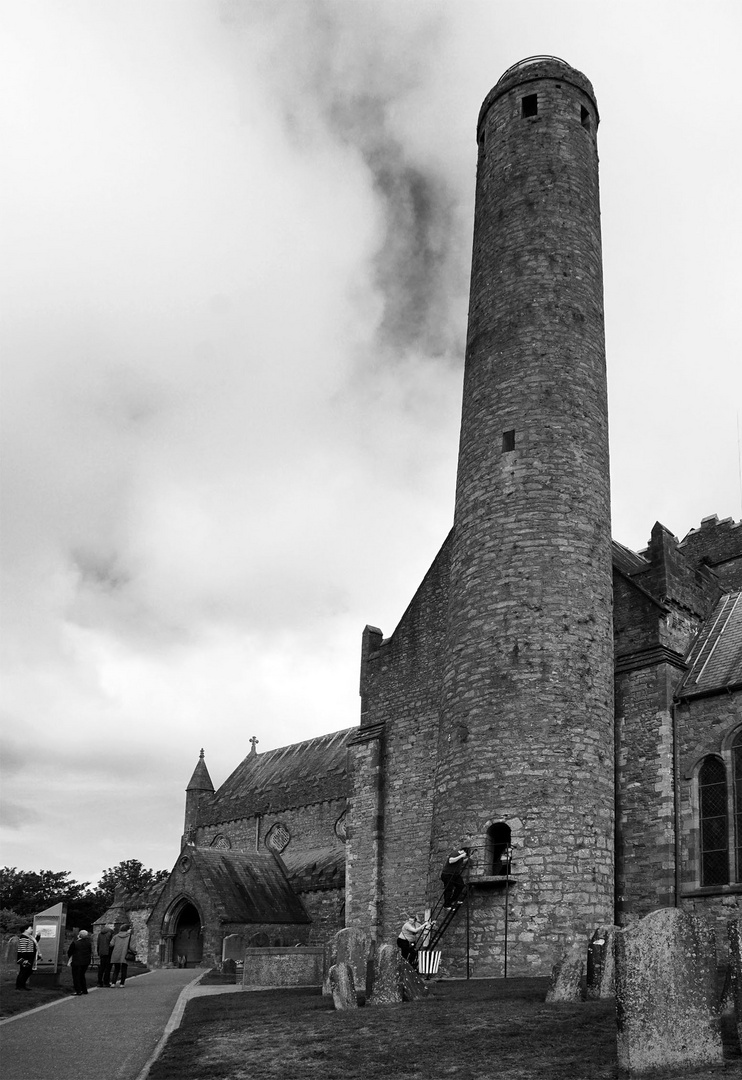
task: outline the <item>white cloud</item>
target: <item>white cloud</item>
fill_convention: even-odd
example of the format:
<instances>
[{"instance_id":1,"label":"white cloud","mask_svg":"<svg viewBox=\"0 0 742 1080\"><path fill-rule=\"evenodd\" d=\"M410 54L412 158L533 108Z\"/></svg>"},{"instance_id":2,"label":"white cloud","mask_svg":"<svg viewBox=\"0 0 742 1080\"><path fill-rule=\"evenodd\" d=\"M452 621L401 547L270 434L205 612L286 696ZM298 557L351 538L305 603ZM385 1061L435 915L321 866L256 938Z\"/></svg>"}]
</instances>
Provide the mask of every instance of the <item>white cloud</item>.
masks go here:
<instances>
[{"instance_id":1,"label":"white cloud","mask_svg":"<svg viewBox=\"0 0 742 1080\"><path fill-rule=\"evenodd\" d=\"M504 68L528 53L559 52L593 79L599 102L613 460L614 534L635 547L645 542L656 517L681 534L709 513L740 515L735 413L739 408L739 271L731 249L739 230L738 149L727 136L738 7L717 3L713 19L701 9L628 4L625 15L590 4L372 3L31 3L8 6L2 76L4 173L2 292L6 755L6 862L71 869L86 880L125 857L168 866L176 855L185 787L202 744L217 784L239 762L253 733L265 749L356 723L360 632L367 621L392 630L445 536L452 518L475 170L475 122L481 100ZM38 810L40 781L49 809Z\"/></svg>"}]
</instances>

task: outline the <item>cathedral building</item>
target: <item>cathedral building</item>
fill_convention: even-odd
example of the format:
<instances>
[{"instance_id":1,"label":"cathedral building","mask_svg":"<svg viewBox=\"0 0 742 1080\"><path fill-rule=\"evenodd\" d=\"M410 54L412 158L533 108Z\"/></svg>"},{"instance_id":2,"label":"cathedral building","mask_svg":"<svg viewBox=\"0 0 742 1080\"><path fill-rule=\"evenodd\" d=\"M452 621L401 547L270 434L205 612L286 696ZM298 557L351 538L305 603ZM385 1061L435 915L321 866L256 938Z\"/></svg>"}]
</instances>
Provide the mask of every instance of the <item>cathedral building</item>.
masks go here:
<instances>
[{"instance_id":1,"label":"cathedral building","mask_svg":"<svg viewBox=\"0 0 742 1080\"><path fill-rule=\"evenodd\" d=\"M721 927L740 910L742 878L742 524L710 517L681 541L658 522L645 551L633 552L611 538L596 98L587 77L557 58L536 56L507 70L484 101L477 125L478 158L470 304L453 528L391 635L367 625L362 637L360 722L333 734L261 754L253 747L228 779L215 791L202 753L187 787L182 849L169 879L150 902L140 928L151 964L215 963L249 945L319 944L343 926L364 927L380 942L393 942L407 913L439 904L443 861L465 836L472 852L466 908L452 914L441 944L449 973L475 975L546 975L573 940L670 904L707 915Z\"/></svg>"}]
</instances>

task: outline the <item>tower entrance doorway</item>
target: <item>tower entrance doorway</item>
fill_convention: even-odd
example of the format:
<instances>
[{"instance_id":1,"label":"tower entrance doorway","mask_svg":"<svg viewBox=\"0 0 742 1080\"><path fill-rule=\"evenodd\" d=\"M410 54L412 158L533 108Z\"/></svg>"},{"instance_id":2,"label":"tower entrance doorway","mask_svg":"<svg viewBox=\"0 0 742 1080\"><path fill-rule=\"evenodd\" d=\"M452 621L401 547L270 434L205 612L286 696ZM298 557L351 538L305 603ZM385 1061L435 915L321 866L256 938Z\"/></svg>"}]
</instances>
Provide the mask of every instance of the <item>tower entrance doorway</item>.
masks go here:
<instances>
[{"instance_id":1,"label":"tower entrance doorway","mask_svg":"<svg viewBox=\"0 0 742 1080\"><path fill-rule=\"evenodd\" d=\"M180 967L196 966L201 962L203 950L203 939L200 916L193 904L186 902L177 914L174 931L172 962Z\"/></svg>"}]
</instances>

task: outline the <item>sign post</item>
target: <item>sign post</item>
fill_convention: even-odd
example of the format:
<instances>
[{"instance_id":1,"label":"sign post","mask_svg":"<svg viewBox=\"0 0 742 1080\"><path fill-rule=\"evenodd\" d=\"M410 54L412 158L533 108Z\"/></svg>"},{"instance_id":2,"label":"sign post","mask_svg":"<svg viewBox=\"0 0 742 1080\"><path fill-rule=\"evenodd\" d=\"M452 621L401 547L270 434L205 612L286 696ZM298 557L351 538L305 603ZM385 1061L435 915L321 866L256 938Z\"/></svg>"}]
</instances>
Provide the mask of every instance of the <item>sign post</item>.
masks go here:
<instances>
[{"instance_id":1,"label":"sign post","mask_svg":"<svg viewBox=\"0 0 742 1080\"><path fill-rule=\"evenodd\" d=\"M63 954L66 917L66 904L59 903L34 916L33 927L34 937L38 937L38 953L34 967L37 984L58 985L61 972L64 962Z\"/></svg>"}]
</instances>

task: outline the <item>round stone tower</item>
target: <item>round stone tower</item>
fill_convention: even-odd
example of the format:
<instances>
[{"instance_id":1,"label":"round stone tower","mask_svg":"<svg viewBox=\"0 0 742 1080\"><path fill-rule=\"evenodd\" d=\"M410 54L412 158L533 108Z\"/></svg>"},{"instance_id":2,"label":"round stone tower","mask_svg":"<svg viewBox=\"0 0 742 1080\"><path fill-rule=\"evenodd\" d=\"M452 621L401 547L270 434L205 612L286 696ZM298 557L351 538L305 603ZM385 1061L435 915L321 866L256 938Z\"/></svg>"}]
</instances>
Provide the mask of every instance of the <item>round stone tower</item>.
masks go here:
<instances>
[{"instance_id":1,"label":"round stone tower","mask_svg":"<svg viewBox=\"0 0 742 1080\"><path fill-rule=\"evenodd\" d=\"M555 57L535 57L511 67L484 100L478 123L478 162L470 304L432 837L431 895L439 889L438 874L448 849L471 833L477 860L471 869L470 950L477 974L501 974L505 939L505 888L508 893L508 970L513 974L546 974L574 935L613 921L613 658L608 433L597 146L598 111L592 87L584 75ZM464 920L458 919L446 936L446 948L462 948ZM511 873L506 887L503 844L514 844Z\"/></svg>"}]
</instances>

